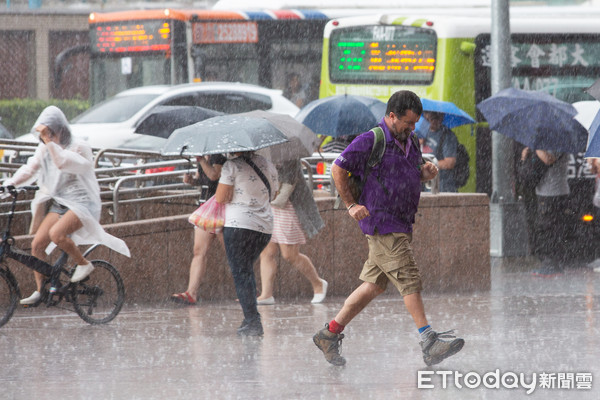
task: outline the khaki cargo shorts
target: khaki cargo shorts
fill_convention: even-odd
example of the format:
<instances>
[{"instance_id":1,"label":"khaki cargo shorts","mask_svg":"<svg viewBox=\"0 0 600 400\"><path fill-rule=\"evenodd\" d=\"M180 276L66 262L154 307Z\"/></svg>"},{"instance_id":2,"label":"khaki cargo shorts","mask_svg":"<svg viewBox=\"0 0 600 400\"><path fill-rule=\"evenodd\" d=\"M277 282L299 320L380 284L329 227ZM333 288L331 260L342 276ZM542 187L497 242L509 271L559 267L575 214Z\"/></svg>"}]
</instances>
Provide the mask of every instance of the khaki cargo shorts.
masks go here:
<instances>
[{"instance_id":1,"label":"khaki cargo shorts","mask_svg":"<svg viewBox=\"0 0 600 400\"><path fill-rule=\"evenodd\" d=\"M389 280L396 287L402 296L404 296L422 291L422 283L419 271L415 261L410 243L412 240L412 234L400 233L393 233L384 235L366 235L369 246L369 257L363 267L360 277L361 281L373 283L377 285L385 290Z\"/></svg>"}]
</instances>

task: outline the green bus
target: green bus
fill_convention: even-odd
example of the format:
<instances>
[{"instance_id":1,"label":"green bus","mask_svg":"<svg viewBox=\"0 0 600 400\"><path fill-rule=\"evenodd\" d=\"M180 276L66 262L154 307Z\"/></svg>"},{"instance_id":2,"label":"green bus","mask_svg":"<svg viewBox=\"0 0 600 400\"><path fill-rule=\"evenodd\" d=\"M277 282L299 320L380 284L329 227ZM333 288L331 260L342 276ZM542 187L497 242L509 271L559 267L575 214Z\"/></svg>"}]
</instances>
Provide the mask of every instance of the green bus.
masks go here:
<instances>
[{"instance_id":1,"label":"green bus","mask_svg":"<svg viewBox=\"0 0 600 400\"><path fill-rule=\"evenodd\" d=\"M488 9L480 12L452 10L443 12L405 15L387 14L341 18L329 21L324 31L320 97L344 94L362 95L377 98L385 102L397 90L408 89L425 98L452 102L476 119L479 123L455 128L454 132L470 154L470 178L460 192L481 192L491 194L491 136L484 120L477 112L476 104L491 95L491 60L490 41L491 17ZM565 12L559 17L560 7L517 9L510 21L512 54L502 55L511 59L513 87L529 90L545 90L560 99L572 103L577 101L594 100L583 91L600 76L600 28L598 24L598 14L589 9ZM570 176L576 178L589 176L589 170L581 155L573 155Z\"/></svg>"}]
</instances>

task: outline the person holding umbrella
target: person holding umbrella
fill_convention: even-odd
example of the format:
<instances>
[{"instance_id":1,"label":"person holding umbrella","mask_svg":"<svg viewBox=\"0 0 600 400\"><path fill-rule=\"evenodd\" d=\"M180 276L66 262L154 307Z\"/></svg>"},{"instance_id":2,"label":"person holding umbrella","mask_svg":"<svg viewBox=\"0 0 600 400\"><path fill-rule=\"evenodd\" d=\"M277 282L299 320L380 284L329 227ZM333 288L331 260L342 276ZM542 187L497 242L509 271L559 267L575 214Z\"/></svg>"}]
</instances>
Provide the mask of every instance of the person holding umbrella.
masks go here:
<instances>
[{"instance_id":1,"label":"person holding umbrella","mask_svg":"<svg viewBox=\"0 0 600 400\"><path fill-rule=\"evenodd\" d=\"M270 203L278 186L277 170L272 163L263 157L251 151L237 152L223 166L215 196L217 202L226 205L223 233L226 254L235 285L238 299L243 311L244 319L237 331L240 336L263 336L263 329L260 316L257 308L255 275L253 265L269 242L273 231L273 216Z\"/></svg>"},{"instance_id":2,"label":"person holding umbrella","mask_svg":"<svg viewBox=\"0 0 600 400\"><path fill-rule=\"evenodd\" d=\"M346 361L338 352L343 336L342 331L370 302L385 291L388 283L392 283L399 291L420 335L423 358L427 365L436 364L461 350L465 340L453 336L451 331L440 333L434 331L427 320L421 295L422 284L419 270L415 262L410 243L412 239L412 227L419 202L422 182L436 178L438 170L434 164L423 160L414 131L423 109L421 101L414 92L403 90L393 94L388 101L386 112L378 127L384 132L386 145L381 161L371 168L364 184L364 189L358 199L353 198L349 185L348 171L362 178L375 141L375 135L369 131L358 136L335 161L332 170L336 187L351 217L357 221L369 243L369 254L360 276L363 283L346 299L342 308L335 317L313 336L313 342L322 352L329 363L339 366L344 365Z\"/></svg>"},{"instance_id":3,"label":"person holding umbrella","mask_svg":"<svg viewBox=\"0 0 600 400\"><path fill-rule=\"evenodd\" d=\"M425 137L421 140L424 150L428 147L438 160L438 167L440 171L439 186L440 192L457 192L457 186L454 177L453 170L456 164L458 140L453 132L447 127L443 123L445 115L439 112L432 112L424 111L423 116L429 124Z\"/></svg>"},{"instance_id":4,"label":"person holding umbrella","mask_svg":"<svg viewBox=\"0 0 600 400\"><path fill-rule=\"evenodd\" d=\"M259 305L269 305L274 304L273 290L277 267L276 259L278 246L284 259L289 262L309 280L312 286L314 295L310 303L321 303L326 297L328 282L320 278L316 269L310 258L300 252L299 246L306 243L306 236L311 237L324 227L311 190L306 183L302 172L300 159L283 162L277 169L281 186L275 199L271 203L274 216L274 225L273 234L270 242L260 256L261 284L262 288L261 293L257 300Z\"/></svg>"},{"instance_id":5,"label":"person holding umbrella","mask_svg":"<svg viewBox=\"0 0 600 400\"><path fill-rule=\"evenodd\" d=\"M541 268L534 270L532 275L543 277L551 277L564 272L561 263L561 258L565 251L564 245L567 234L569 202L568 200L570 192L568 181L568 155L557 151L535 150L536 155L548 168L535 188L537 207L535 223L535 248L534 253L542 263ZM522 151L521 160L525 160L533 150L526 146Z\"/></svg>"}]
</instances>

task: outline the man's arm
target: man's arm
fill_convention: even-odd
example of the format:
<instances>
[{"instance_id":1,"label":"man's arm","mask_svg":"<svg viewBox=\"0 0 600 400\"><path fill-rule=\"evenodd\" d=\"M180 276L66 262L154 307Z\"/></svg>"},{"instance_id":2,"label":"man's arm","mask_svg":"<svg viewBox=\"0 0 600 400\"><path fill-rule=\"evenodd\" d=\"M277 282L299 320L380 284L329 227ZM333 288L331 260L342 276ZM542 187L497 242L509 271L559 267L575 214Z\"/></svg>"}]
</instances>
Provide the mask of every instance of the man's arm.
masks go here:
<instances>
[{"instance_id":1,"label":"man's arm","mask_svg":"<svg viewBox=\"0 0 600 400\"><path fill-rule=\"evenodd\" d=\"M438 165L439 169L448 170L450 170L454 168L456 163L456 158L454 157L447 157L441 160L438 160Z\"/></svg>"},{"instance_id":2,"label":"man's arm","mask_svg":"<svg viewBox=\"0 0 600 400\"><path fill-rule=\"evenodd\" d=\"M343 201L351 216L358 221L367 217L370 215L366 207L357 203L357 200L353 198L348 183L349 182L348 171L340 167L334 163L331 168L331 172L336 188L341 199Z\"/></svg>"},{"instance_id":3,"label":"man's arm","mask_svg":"<svg viewBox=\"0 0 600 400\"><path fill-rule=\"evenodd\" d=\"M543 163L547 165L551 165L555 162L556 162L557 158L556 156L544 150L536 150L536 154L538 157Z\"/></svg>"}]
</instances>

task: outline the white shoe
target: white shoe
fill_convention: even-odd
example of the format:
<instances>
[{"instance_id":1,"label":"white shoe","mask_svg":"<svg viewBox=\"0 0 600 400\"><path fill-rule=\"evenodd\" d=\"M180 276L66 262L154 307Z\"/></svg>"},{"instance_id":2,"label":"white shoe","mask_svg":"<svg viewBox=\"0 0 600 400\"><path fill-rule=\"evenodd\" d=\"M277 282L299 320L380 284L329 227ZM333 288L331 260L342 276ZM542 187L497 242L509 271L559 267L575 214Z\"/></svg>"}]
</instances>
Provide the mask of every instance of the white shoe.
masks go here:
<instances>
[{"instance_id":1,"label":"white shoe","mask_svg":"<svg viewBox=\"0 0 600 400\"><path fill-rule=\"evenodd\" d=\"M322 279L320 279L322 283L323 287L323 292L321 293L315 293L313 298L311 301L311 303L315 304L323 302L326 296L328 287L328 282Z\"/></svg>"},{"instance_id":2,"label":"white shoe","mask_svg":"<svg viewBox=\"0 0 600 400\"><path fill-rule=\"evenodd\" d=\"M36 290L29 297L21 299L20 302L21 305L29 305L34 304L40 300L41 296L40 292Z\"/></svg>"},{"instance_id":3,"label":"white shoe","mask_svg":"<svg viewBox=\"0 0 600 400\"><path fill-rule=\"evenodd\" d=\"M76 269L70 281L74 283L74 282L78 282L84 279L91 274L91 273L94 269L93 265L92 264L88 262L88 264L82 265L77 265Z\"/></svg>"},{"instance_id":4,"label":"white shoe","mask_svg":"<svg viewBox=\"0 0 600 400\"><path fill-rule=\"evenodd\" d=\"M259 300L257 298L257 305L271 305L275 304L275 301L273 296L270 297L265 299Z\"/></svg>"}]
</instances>

